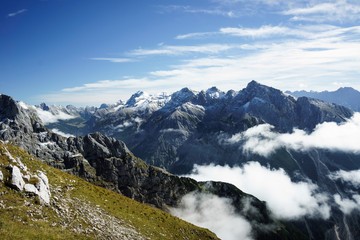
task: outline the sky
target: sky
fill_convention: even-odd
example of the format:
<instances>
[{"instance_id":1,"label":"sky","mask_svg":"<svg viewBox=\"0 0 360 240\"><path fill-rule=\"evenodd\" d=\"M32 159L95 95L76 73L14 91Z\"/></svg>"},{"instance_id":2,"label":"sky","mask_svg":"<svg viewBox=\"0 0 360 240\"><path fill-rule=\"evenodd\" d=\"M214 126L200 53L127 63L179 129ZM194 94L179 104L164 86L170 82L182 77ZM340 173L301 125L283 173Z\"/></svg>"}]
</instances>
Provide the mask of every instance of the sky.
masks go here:
<instances>
[{"instance_id":1,"label":"sky","mask_svg":"<svg viewBox=\"0 0 360 240\"><path fill-rule=\"evenodd\" d=\"M185 87L199 91L215 86L222 90L241 90L252 80L283 90L312 90L316 91L333 90L346 86L360 90L360 2L356 0L218 0L153 0L0 0L0 69L1 93L9 95L17 100L32 104L41 103L82 106L125 101L134 93L140 90L153 94L164 92L171 93Z\"/></svg>"}]
</instances>

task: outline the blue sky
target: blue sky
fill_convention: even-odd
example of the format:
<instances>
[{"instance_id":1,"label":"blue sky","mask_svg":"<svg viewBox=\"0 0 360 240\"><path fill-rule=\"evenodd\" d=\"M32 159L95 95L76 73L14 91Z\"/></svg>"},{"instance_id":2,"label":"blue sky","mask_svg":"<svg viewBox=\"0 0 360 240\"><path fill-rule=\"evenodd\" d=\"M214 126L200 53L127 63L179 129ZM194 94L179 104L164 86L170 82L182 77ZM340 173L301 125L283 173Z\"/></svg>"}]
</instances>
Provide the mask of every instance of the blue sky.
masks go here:
<instances>
[{"instance_id":1,"label":"blue sky","mask_svg":"<svg viewBox=\"0 0 360 240\"><path fill-rule=\"evenodd\" d=\"M124 100L139 89L150 93L171 92L187 87L196 90L202 90L215 86L225 91L230 89L239 90L252 80L284 90L334 90L345 85L360 89L360 2L356 0L255 0L251 1L241 0L162 0L105 0L0 0L0 67L1 93L10 95L16 99L32 104L43 102L51 104L96 105Z\"/></svg>"}]
</instances>

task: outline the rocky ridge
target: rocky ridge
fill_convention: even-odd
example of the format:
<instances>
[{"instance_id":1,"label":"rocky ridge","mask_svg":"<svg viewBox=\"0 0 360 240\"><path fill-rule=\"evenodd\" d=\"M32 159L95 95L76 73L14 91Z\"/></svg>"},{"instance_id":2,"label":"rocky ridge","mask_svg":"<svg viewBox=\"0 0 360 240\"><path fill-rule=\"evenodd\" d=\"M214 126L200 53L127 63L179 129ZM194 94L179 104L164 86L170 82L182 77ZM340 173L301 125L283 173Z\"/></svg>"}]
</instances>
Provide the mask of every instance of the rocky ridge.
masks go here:
<instances>
[{"instance_id":1,"label":"rocky ridge","mask_svg":"<svg viewBox=\"0 0 360 240\"><path fill-rule=\"evenodd\" d=\"M206 230L195 227L163 212L136 202L121 195L93 185L79 178L50 167L28 155L22 150L9 144L0 143L0 171L3 177L0 181L0 212L1 216L0 223L0 234L2 239L114 239L174 239L178 237L190 239L217 239L215 235ZM32 192L22 191L13 184L14 169L21 169L20 174L27 185L32 185L33 179L27 180L25 172L40 178L47 183L48 191L52 193L49 202L43 204L40 196ZM165 222L161 228L156 225ZM13 171L7 167L11 165Z\"/></svg>"}]
</instances>

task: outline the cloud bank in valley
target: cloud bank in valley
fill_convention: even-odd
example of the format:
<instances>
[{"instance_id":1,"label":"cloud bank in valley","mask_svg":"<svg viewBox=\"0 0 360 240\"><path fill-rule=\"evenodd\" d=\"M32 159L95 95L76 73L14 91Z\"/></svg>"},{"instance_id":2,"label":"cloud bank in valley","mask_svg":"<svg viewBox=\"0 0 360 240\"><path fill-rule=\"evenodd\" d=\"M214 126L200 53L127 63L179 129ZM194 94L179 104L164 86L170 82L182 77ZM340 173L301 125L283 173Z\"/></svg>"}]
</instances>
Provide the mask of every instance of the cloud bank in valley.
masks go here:
<instances>
[{"instance_id":1,"label":"cloud bank in valley","mask_svg":"<svg viewBox=\"0 0 360 240\"><path fill-rule=\"evenodd\" d=\"M329 218L331 209L327 202L328 196L318 191L318 186L308 181L296 182L292 182L290 178L283 169L276 170L265 167L256 162L249 162L241 167L217 166L214 165L202 166L195 165L193 173L188 176L199 181L204 181L208 180L228 182L233 184L240 189L259 198L267 202L270 209L275 216L282 219L298 219L305 216L315 218L321 218L325 219Z\"/></svg>"},{"instance_id":2,"label":"cloud bank in valley","mask_svg":"<svg viewBox=\"0 0 360 240\"><path fill-rule=\"evenodd\" d=\"M201 227L207 228L216 233L221 239L234 240L240 239L249 240L251 239L251 224L238 214L236 214L230 199L219 197L211 194L197 193L189 193L183 197L178 208L171 209L171 213L176 216Z\"/></svg>"},{"instance_id":3,"label":"cloud bank in valley","mask_svg":"<svg viewBox=\"0 0 360 240\"><path fill-rule=\"evenodd\" d=\"M334 198L335 202L339 207L345 214L349 214L353 211L356 210L360 210L360 195L355 193L352 191L348 191L349 195L352 197L348 198L335 193ZM360 188L360 170L356 170L348 171L340 170L330 174L329 177L330 178L334 180L339 180L358 189Z\"/></svg>"},{"instance_id":4,"label":"cloud bank in valley","mask_svg":"<svg viewBox=\"0 0 360 240\"><path fill-rule=\"evenodd\" d=\"M339 194L335 194L334 197L334 199L336 203L340 208L341 211L346 214L350 214L352 211L356 210L360 210L360 195L358 194L356 194L352 195L352 199L348 198L342 198Z\"/></svg>"},{"instance_id":5,"label":"cloud bank in valley","mask_svg":"<svg viewBox=\"0 0 360 240\"><path fill-rule=\"evenodd\" d=\"M349 171L340 170L332 173L331 173L329 177L335 180L341 179L340 180L348 183L358 188L360 187L360 170L357 170Z\"/></svg>"},{"instance_id":6,"label":"cloud bank in valley","mask_svg":"<svg viewBox=\"0 0 360 240\"><path fill-rule=\"evenodd\" d=\"M226 144L238 144L246 154L247 153L258 154L267 157L280 148L286 148L298 151L305 151L314 148L325 149L333 151L340 151L356 153L360 153L360 141L358 141L358 136L360 136L360 113L355 113L353 117L344 123L340 124L333 122L327 122L317 125L313 132L309 133L299 129L294 129L292 133L287 133L283 134L273 131L274 127L268 124L263 124L250 128L244 132L238 133L222 141Z\"/></svg>"}]
</instances>

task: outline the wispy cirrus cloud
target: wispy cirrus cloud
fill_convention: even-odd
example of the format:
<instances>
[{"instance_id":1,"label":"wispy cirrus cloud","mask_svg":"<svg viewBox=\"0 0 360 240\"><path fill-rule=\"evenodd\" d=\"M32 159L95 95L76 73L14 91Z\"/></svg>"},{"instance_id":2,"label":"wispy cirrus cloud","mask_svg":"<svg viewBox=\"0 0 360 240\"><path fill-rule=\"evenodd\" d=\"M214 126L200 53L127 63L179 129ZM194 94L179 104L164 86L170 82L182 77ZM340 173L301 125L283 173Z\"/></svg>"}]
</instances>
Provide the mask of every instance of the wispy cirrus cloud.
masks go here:
<instances>
[{"instance_id":1,"label":"wispy cirrus cloud","mask_svg":"<svg viewBox=\"0 0 360 240\"><path fill-rule=\"evenodd\" d=\"M250 37L254 39L268 38L275 37L281 38L290 37L296 37L306 39L314 39L326 37L337 36L341 36L344 34L360 34L360 26L344 27L340 27L332 25L322 24L317 24L315 25L308 25L290 26L292 27L277 25L279 26L265 25L261 26L258 28L232 27L228 27L220 28L219 31L213 32L198 32L185 34L176 36L176 39L182 40L180 39L202 38L209 37L217 35L221 35L237 37Z\"/></svg>"},{"instance_id":2,"label":"wispy cirrus cloud","mask_svg":"<svg viewBox=\"0 0 360 240\"><path fill-rule=\"evenodd\" d=\"M26 9L23 9L19 10L15 12L10 13L6 16L10 17L14 17L27 11L29 10Z\"/></svg>"},{"instance_id":3,"label":"wispy cirrus cloud","mask_svg":"<svg viewBox=\"0 0 360 240\"><path fill-rule=\"evenodd\" d=\"M360 7L360 3L355 1L337 0L339 1L322 2L308 5L303 7L291 8L282 12L283 15L293 15L292 20L297 21L307 21L322 22L347 21L351 21L359 19Z\"/></svg>"},{"instance_id":4,"label":"wispy cirrus cloud","mask_svg":"<svg viewBox=\"0 0 360 240\"><path fill-rule=\"evenodd\" d=\"M324 82L330 91L338 88L338 82L345 82L352 87L360 89L358 78L360 74L360 59L358 55L360 51L360 26L343 27L329 24L295 25L265 25L253 28L245 27L223 27L214 32L192 33L177 36L177 40L199 38L197 44L181 45L170 45L160 44L153 48L144 49L140 48L127 51L124 58L108 58L102 57L90 59L95 61L122 62L130 62L141 58L142 62L153 57L172 58L171 65L166 63L156 69L131 78L119 77L118 79L104 80L63 89L59 93L43 96L53 100L62 100L61 102L73 100L75 104L80 100L82 104L85 99L93 101L96 99L87 97L91 92L92 96L98 95L98 101L115 102L120 99L125 100L134 92L141 90L154 94L164 91L171 92L176 91L183 87L189 87L195 90L201 90L216 86L225 91L231 89L238 90L245 86L251 79L284 90L324 90ZM227 37L226 43L209 43L209 39L215 40L219 37ZM100 97L104 97L103 101Z\"/></svg>"},{"instance_id":5,"label":"wispy cirrus cloud","mask_svg":"<svg viewBox=\"0 0 360 240\"><path fill-rule=\"evenodd\" d=\"M100 57L102 58L90 58L90 60L101 61L106 61L116 63L132 62L136 61L135 59L127 58L106 58Z\"/></svg>"},{"instance_id":6,"label":"wispy cirrus cloud","mask_svg":"<svg viewBox=\"0 0 360 240\"><path fill-rule=\"evenodd\" d=\"M153 49L136 49L130 52L129 54L135 56L158 55L179 55L191 53L195 53L214 54L236 48L240 49L244 47L244 45L238 44L202 44L204 45L172 46L160 46L159 48Z\"/></svg>"},{"instance_id":7,"label":"wispy cirrus cloud","mask_svg":"<svg viewBox=\"0 0 360 240\"><path fill-rule=\"evenodd\" d=\"M215 5L207 8L198 8L187 5L161 5L163 6L159 6L160 12L164 13L165 12L170 12L179 11L187 13L198 14L218 15L222 16L231 17L236 17L237 15L235 12L230 9L225 9Z\"/></svg>"}]
</instances>

